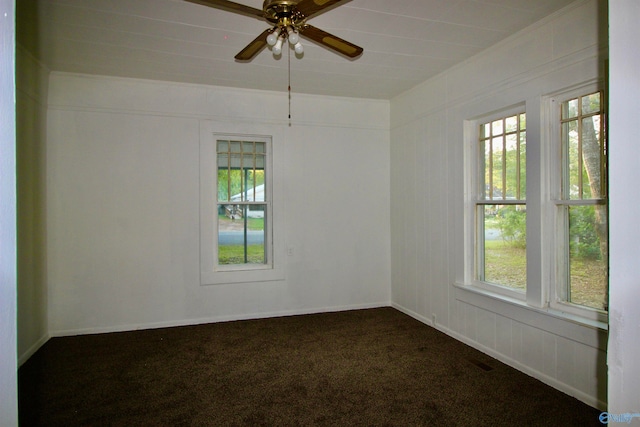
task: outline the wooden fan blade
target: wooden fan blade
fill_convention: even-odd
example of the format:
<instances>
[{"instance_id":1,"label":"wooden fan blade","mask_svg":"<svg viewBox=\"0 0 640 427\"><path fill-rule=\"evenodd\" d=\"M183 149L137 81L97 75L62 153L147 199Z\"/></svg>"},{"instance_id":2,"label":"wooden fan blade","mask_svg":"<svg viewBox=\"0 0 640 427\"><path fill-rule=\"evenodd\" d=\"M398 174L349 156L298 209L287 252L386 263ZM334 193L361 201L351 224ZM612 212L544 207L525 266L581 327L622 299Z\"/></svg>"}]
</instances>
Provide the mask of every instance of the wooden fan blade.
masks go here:
<instances>
[{"instance_id":1,"label":"wooden fan blade","mask_svg":"<svg viewBox=\"0 0 640 427\"><path fill-rule=\"evenodd\" d=\"M311 17L324 12L333 6L337 6L351 1L352 0L302 0L294 7L300 12L307 18Z\"/></svg>"},{"instance_id":2,"label":"wooden fan blade","mask_svg":"<svg viewBox=\"0 0 640 427\"><path fill-rule=\"evenodd\" d=\"M300 35L301 35L334 51L344 55L350 58L355 58L362 54L363 50L364 49L336 36L319 29L319 28L307 24L299 29Z\"/></svg>"},{"instance_id":3,"label":"wooden fan blade","mask_svg":"<svg viewBox=\"0 0 640 427\"><path fill-rule=\"evenodd\" d=\"M184 0L193 3L198 4L215 8L233 12L249 16L264 19L264 14L263 10L230 1L224 0Z\"/></svg>"},{"instance_id":4,"label":"wooden fan blade","mask_svg":"<svg viewBox=\"0 0 640 427\"><path fill-rule=\"evenodd\" d=\"M235 56L235 59L241 61L248 61L252 59L261 51L267 46L266 38L273 29L267 29L257 37L250 43L240 52Z\"/></svg>"}]
</instances>

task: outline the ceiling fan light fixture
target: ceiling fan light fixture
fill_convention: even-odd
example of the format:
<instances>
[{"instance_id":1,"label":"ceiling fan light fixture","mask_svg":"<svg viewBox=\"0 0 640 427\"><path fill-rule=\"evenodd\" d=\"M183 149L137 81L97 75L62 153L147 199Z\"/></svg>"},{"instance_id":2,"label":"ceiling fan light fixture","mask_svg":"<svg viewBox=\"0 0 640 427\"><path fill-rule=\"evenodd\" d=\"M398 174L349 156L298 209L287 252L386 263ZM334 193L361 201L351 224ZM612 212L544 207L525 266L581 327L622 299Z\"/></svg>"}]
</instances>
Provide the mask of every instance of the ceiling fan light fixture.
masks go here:
<instances>
[{"instance_id":1,"label":"ceiling fan light fixture","mask_svg":"<svg viewBox=\"0 0 640 427\"><path fill-rule=\"evenodd\" d=\"M289 26L288 26L286 30L287 30L288 38L290 44L292 45L296 45L299 41L299 35L297 31L295 31L293 27Z\"/></svg>"},{"instance_id":2,"label":"ceiling fan light fixture","mask_svg":"<svg viewBox=\"0 0 640 427\"><path fill-rule=\"evenodd\" d=\"M303 48L299 41L301 33L306 38L335 52L350 58L356 58L362 54L362 48L307 23L307 19L311 18L352 0L264 0L262 10L229 0L184 0L186 1L245 15L267 21L271 24L271 28L267 28L234 57L238 61L246 62L251 60L265 48L269 46L275 56L281 55L286 38L289 42L289 48L295 50L297 54L302 52Z\"/></svg>"},{"instance_id":3,"label":"ceiling fan light fixture","mask_svg":"<svg viewBox=\"0 0 640 427\"><path fill-rule=\"evenodd\" d=\"M275 46L278 40L281 30L279 27L276 27L273 32L272 32L268 35L266 40L268 45L273 47L274 46Z\"/></svg>"},{"instance_id":4,"label":"ceiling fan light fixture","mask_svg":"<svg viewBox=\"0 0 640 427\"><path fill-rule=\"evenodd\" d=\"M282 47L285 40L285 36L284 34L279 37L278 38L275 44L272 49L274 56L280 56L282 52Z\"/></svg>"}]
</instances>

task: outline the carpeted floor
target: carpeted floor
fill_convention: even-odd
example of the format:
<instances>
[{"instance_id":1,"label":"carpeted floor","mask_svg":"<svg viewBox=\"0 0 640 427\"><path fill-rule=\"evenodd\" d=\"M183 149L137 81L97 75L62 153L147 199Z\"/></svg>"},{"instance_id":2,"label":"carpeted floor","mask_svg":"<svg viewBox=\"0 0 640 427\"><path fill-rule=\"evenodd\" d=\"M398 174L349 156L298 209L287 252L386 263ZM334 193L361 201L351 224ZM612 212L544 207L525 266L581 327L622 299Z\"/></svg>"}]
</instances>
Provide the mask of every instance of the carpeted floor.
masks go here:
<instances>
[{"instance_id":1,"label":"carpeted floor","mask_svg":"<svg viewBox=\"0 0 640 427\"><path fill-rule=\"evenodd\" d=\"M375 309L193 326L51 339L19 369L20 422L22 426L261 426L319 425L463 426L597 426L600 412L435 330L392 308Z\"/></svg>"}]
</instances>

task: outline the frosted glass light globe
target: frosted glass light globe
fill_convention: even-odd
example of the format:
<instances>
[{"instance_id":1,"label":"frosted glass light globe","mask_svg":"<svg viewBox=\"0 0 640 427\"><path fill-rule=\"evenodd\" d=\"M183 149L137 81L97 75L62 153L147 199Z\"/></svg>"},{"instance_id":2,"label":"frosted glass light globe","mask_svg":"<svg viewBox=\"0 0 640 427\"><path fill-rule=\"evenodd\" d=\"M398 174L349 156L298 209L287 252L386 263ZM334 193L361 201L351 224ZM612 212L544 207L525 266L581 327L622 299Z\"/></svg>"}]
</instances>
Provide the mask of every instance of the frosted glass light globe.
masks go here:
<instances>
[{"instance_id":1,"label":"frosted glass light globe","mask_svg":"<svg viewBox=\"0 0 640 427\"><path fill-rule=\"evenodd\" d=\"M299 41L299 37L298 33L294 31L291 31L287 34L289 35L288 39L290 44L292 45L296 45Z\"/></svg>"},{"instance_id":2,"label":"frosted glass light globe","mask_svg":"<svg viewBox=\"0 0 640 427\"><path fill-rule=\"evenodd\" d=\"M281 29L277 28L275 30L268 35L266 40L268 45L270 46L274 46L276 43L280 34L280 30Z\"/></svg>"},{"instance_id":3,"label":"frosted glass light globe","mask_svg":"<svg viewBox=\"0 0 640 427\"><path fill-rule=\"evenodd\" d=\"M274 46L273 47L272 51L275 56L277 56L281 55L282 51L283 38L278 38L278 39Z\"/></svg>"}]
</instances>

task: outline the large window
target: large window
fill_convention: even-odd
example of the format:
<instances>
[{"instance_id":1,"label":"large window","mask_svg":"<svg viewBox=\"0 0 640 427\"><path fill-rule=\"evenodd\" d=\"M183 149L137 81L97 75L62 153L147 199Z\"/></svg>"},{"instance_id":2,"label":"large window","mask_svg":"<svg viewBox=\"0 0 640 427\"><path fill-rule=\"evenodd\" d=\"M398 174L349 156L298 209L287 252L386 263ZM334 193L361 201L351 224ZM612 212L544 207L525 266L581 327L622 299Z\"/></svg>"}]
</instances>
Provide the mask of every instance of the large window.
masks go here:
<instances>
[{"instance_id":1,"label":"large window","mask_svg":"<svg viewBox=\"0 0 640 427\"><path fill-rule=\"evenodd\" d=\"M608 237L607 192L607 151L603 93L597 92L562 98L557 102L559 106L558 119L560 123L560 144L561 174L555 185L559 192L555 202L557 208L558 228L558 253L556 301L577 306L582 306L606 312L608 305Z\"/></svg>"},{"instance_id":2,"label":"large window","mask_svg":"<svg viewBox=\"0 0 640 427\"><path fill-rule=\"evenodd\" d=\"M521 106L467 122L465 132L468 145L467 175L466 260L465 283L485 293L565 316L581 318L588 322L606 322L608 303L608 252L606 102L603 92L594 84L563 93L529 100Z\"/></svg>"},{"instance_id":3,"label":"large window","mask_svg":"<svg viewBox=\"0 0 640 427\"><path fill-rule=\"evenodd\" d=\"M481 283L521 292L526 289L526 118L525 112L518 112L508 115L481 121L478 130L478 187L475 213L476 217L476 278Z\"/></svg>"}]
</instances>

